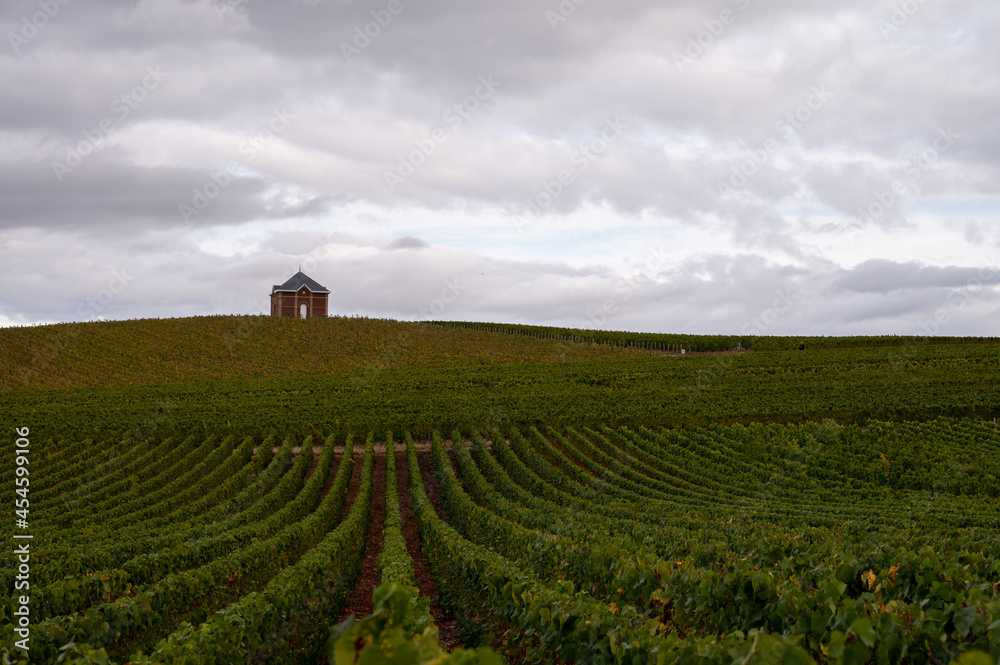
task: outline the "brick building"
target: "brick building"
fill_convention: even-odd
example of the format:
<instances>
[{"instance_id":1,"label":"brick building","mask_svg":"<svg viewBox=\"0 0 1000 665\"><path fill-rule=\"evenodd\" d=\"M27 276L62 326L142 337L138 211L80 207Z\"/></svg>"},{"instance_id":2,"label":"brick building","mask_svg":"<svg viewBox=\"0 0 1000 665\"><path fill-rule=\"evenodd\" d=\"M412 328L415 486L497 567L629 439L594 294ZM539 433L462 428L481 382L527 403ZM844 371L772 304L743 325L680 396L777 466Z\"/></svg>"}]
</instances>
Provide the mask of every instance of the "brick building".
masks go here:
<instances>
[{"instance_id":1,"label":"brick building","mask_svg":"<svg viewBox=\"0 0 1000 665\"><path fill-rule=\"evenodd\" d=\"M328 316L328 302L329 290L319 284L300 270L282 285L273 285L271 295L271 316L297 317L305 319Z\"/></svg>"}]
</instances>

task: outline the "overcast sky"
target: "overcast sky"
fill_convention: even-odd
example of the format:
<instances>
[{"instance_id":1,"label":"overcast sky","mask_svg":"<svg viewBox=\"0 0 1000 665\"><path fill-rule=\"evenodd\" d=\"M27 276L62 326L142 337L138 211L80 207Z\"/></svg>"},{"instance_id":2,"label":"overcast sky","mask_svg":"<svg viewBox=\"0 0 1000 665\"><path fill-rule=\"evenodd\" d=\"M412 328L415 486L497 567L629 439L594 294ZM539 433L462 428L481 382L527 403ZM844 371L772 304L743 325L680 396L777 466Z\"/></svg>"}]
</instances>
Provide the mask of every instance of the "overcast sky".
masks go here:
<instances>
[{"instance_id":1,"label":"overcast sky","mask_svg":"<svg viewBox=\"0 0 1000 665\"><path fill-rule=\"evenodd\" d=\"M698 333L998 335L1000 302L1000 6L995 1L589 0L297 0L5 0L0 6L0 147L0 325L269 311L269 290L301 269L331 290L331 314L520 322L594 328Z\"/></svg>"}]
</instances>

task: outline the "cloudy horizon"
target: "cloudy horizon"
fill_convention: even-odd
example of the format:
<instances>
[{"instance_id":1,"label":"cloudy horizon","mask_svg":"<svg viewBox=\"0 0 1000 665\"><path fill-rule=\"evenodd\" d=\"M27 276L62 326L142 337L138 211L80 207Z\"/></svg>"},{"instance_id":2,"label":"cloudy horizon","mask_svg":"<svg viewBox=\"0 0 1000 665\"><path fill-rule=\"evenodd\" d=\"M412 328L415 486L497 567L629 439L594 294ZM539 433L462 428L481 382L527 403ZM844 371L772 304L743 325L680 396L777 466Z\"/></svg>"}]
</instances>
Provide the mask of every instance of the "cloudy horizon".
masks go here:
<instances>
[{"instance_id":1,"label":"cloudy horizon","mask_svg":"<svg viewBox=\"0 0 1000 665\"><path fill-rule=\"evenodd\" d=\"M1000 44L989 36L1000 24L1000 7L982 0L790 3L786 0L644 1L551 0L498 3L397 0L143 0L137 1L13 0L0 6L0 80L6 92L0 122L0 327L55 322L267 312L270 289L301 269L330 290L330 314L481 321L697 334L864 335L894 334L995 335L1000 296Z\"/></svg>"}]
</instances>

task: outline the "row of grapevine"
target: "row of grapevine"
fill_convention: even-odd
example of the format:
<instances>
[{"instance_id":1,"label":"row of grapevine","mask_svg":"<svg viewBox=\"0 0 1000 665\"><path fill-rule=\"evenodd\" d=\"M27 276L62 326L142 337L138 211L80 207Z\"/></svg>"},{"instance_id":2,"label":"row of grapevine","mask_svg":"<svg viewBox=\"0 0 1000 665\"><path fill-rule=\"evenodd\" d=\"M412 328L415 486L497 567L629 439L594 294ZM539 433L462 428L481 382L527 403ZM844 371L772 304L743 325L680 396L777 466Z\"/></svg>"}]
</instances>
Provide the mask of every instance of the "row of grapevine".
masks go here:
<instances>
[{"instance_id":1,"label":"row of grapevine","mask_svg":"<svg viewBox=\"0 0 1000 665\"><path fill-rule=\"evenodd\" d=\"M937 416L995 418L1000 410L1000 391L996 391L999 362L995 347L987 344L923 345L904 363L896 362L888 348L819 349L809 353L787 352L707 355L683 358L638 356L535 364L440 366L401 371L374 365L349 374L222 380L173 386L146 385L78 390L0 392L0 410L16 422L27 422L51 438L62 435L107 440L111 432L127 439L150 418L156 418L155 437L197 435L198 444L209 434L264 437L270 433L343 437L349 431L409 430L422 433L436 427L446 432L457 426L467 431L496 423L506 428L545 424L599 427L604 424L646 427L767 422L796 423L826 418L860 424L879 419L931 420ZM36 449L44 454L47 443L36 442ZM167 399L172 407L161 411Z\"/></svg>"},{"instance_id":2,"label":"row of grapevine","mask_svg":"<svg viewBox=\"0 0 1000 665\"><path fill-rule=\"evenodd\" d=\"M1000 544L997 540L1000 433L994 424L972 419L937 419L920 422L870 422L864 427L823 422L676 429L562 424L450 433L450 443L432 429L428 451L419 453L409 433L404 434L406 464L397 470L393 435L386 435L386 513L373 614L332 626L354 585L368 538L376 460L373 434L365 441L364 463L356 464L350 437L342 449L330 434L314 458L312 434L239 438L225 431L149 440L136 451L114 439L105 448L71 436L39 466L39 538L32 552L31 661L166 663L309 662L364 663L404 652L409 662L498 663L490 649L444 651L429 611L430 599L420 595L402 525L396 474L406 474L423 550L440 592L438 602L512 661L686 663L764 660L937 665L949 661L995 663L1000 656ZM26 662L13 648L15 603L0 604L0 658ZM15 571L9 557L0 564L0 575L12 585ZM89 475L87 458L103 473Z\"/></svg>"},{"instance_id":3,"label":"row of grapevine","mask_svg":"<svg viewBox=\"0 0 1000 665\"><path fill-rule=\"evenodd\" d=\"M557 658L579 663L688 662L732 662L735 653L747 658L756 651L790 662L809 663L808 654L774 635L754 632L750 639L736 634L690 642L662 632L656 619L649 620L633 608L621 608L574 589L572 584L564 580L545 581L520 565L482 545L471 542L440 518L424 492L415 450L410 444L408 451L411 487L416 512L435 571L452 604L478 611L484 620L510 626L515 634L524 635L517 647L527 650L527 658ZM451 471L438 446L439 476L442 488L451 492L454 502L450 517L461 521L467 529L487 529L489 537L506 547L527 546L530 536L509 522L490 520L469 501L459 501L460 492Z\"/></svg>"},{"instance_id":4,"label":"row of grapevine","mask_svg":"<svg viewBox=\"0 0 1000 665\"><path fill-rule=\"evenodd\" d=\"M397 481L395 446L391 432L386 438L386 511L381 552L378 557L379 583L373 594L374 612L357 622L352 616L332 630L328 646L332 665L354 665L358 663L393 663L448 665L500 665L500 658L490 649L468 650L459 648L448 654L438 639L438 630L430 613L429 598L420 594L414 574L414 565L403 536Z\"/></svg>"},{"instance_id":5,"label":"row of grapevine","mask_svg":"<svg viewBox=\"0 0 1000 665\"><path fill-rule=\"evenodd\" d=\"M865 346L902 346L906 344L952 344L956 343L995 344L999 341L997 337L925 337L892 335L839 337L833 336L803 336L798 337L748 334L744 335L704 335L615 331L501 323L434 321L429 323L440 326L577 343L610 344L647 350L710 352L730 351L736 348L759 350L798 350L800 344L806 344L807 348L851 348Z\"/></svg>"},{"instance_id":6,"label":"row of grapevine","mask_svg":"<svg viewBox=\"0 0 1000 665\"><path fill-rule=\"evenodd\" d=\"M183 625L156 645L149 655L133 657L132 664L170 663L201 664L242 663L249 659L265 659L269 662L312 662L323 652L331 614L335 616L351 587L363 553L371 506L372 476L375 461L373 439L369 437L366 444L359 489L347 516L292 565L283 569L260 591L248 594L214 614L200 625Z\"/></svg>"},{"instance_id":7,"label":"row of grapevine","mask_svg":"<svg viewBox=\"0 0 1000 665\"><path fill-rule=\"evenodd\" d=\"M853 458L865 458L880 438L830 425L783 433L787 439L768 455L763 431L744 428L638 434L627 430L531 432L532 445L515 435L507 442L496 432L489 447L477 436L472 436L471 455L456 433L450 455L436 441L434 459L447 517L463 536L502 560L518 562L522 573L569 586L567 592L592 595L621 617L656 619L660 630L695 647L703 640L729 640L761 629L806 649L817 660L936 663L957 658L1000 657L1000 547L995 543L996 507L985 495L938 494L937 505L924 512L913 510L929 491L891 489L866 498L864 491L850 491L858 471ZM808 464L760 502L749 501L745 488L759 486L759 476L740 462L753 454L766 475L790 468L788 463L820 458L844 481L844 496L814 499L822 489L811 477ZM950 431L972 438L963 446L980 452L1000 449L997 431L972 422L941 421L927 424L884 425L876 429L911 440L914 436L947 441ZM688 459L687 468L701 455L708 460L694 477L714 492L676 494L676 478L655 464ZM694 435L687 458L657 444L683 434ZM811 450L789 446L790 439L805 434L814 438ZM558 638L545 633L541 644L557 654ZM839 449L840 464L831 465L824 443ZM720 449L734 456L729 466L712 459ZM974 511L993 521L966 519ZM845 454L844 444L855 446L855 455Z\"/></svg>"},{"instance_id":8,"label":"row of grapevine","mask_svg":"<svg viewBox=\"0 0 1000 665\"><path fill-rule=\"evenodd\" d=\"M98 495L138 470L149 478L142 486L148 493L123 491L89 509L82 503L70 525L41 531L47 535L32 552L31 660L53 661L67 644L78 652L106 647L119 654L154 644L165 629L168 633L184 620L198 622L268 584L284 569L300 564L340 519L354 463L348 452L333 477L336 449L330 437L315 464L312 454L293 455L294 440L289 437L275 453L273 436L262 443L247 437L238 447L210 436L197 446L195 440L149 461L150 470L120 464L102 479L88 483L88 491ZM1 608L5 646L13 643L13 599ZM93 451L85 445L64 460L64 466L76 466ZM112 514L104 521L88 519L102 510ZM4 560L4 575L12 575L9 558ZM302 443L304 453L313 447L308 436ZM78 488L70 476L60 482ZM366 525L356 513L352 523Z\"/></svg>"},{"instance_id":9,"label":"row of grapevine","mask_svg":"<svg viewBox=\"0 0 1000 665\"><path fill-rule=\"evenodd\" d=\"M261 448L250 462L220 485L206 485L204 480L194 484L194 488L204 491L202 499L173 507L163 518L148 519L140 525L130 519L104 521L101 529L64 529L47 537L35 555L34 573L37 582L46 582L93 571L102 565L118 566L128 558L136 556L144 551L153 554L180 543L194 541L238 526L237 520L252 521L286 501L299 490L299 481L308 467L308 458L302 458L291 474L284 473L290 464L292 442L289 438L279 454L261 475L263 464L270 459L267 449ZM255 505L242 516L222 520L218 519L226 508L239 507L241 497L245 502L254 501ZM279 474L281 479L273 494L263 500L263 490L271 488L271 482L278 480ZM236 494L230 502L218 502L222 498ZM127 504L121 496L115 500ZM205 503L203 499L217 502L212 504ZM10 574L10 570L4 568L4 575Z\"/></svg>"},{"instance_id":10,"label":"row of grapevine","mask_svg":"<svg viewBox=\"0 0 1000 665\"><path fill-rule=\"evenodd\" d=\"M250 462L222 484L210 489L206 487L203 497L139 525L87 533L54 534L51 542L40 544L40 567L35 570L40 582L94 570L102 566L119 566L131 558L147 553L152 554L185 543L197 544L200 540L263 518L282 504L297 490L296 475L286 473L293 465L293 440L289 437L275 454L271 447L272 438L259 447Z\"/></svg>"}]
</instances>

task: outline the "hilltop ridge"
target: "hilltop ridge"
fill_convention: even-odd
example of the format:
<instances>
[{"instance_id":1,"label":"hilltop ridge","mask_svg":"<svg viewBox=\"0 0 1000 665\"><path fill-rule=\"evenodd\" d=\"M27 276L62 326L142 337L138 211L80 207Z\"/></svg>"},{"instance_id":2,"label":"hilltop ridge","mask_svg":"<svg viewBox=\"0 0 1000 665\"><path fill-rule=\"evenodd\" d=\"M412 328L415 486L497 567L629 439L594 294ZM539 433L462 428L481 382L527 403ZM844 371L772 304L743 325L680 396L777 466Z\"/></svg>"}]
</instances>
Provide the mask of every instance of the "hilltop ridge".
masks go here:
<instances>
[{"instance_id":1,"label":"hilltop ridge","mask_svg":"<svg viewBox=\"0 0 1000 665\"><path fill-rule=\"evenodd\" d=\"M341 374L405 368L503 364L634 356L640 351L603 345L573 344L553 339L542 339L422 323L358 317L334 317L305 320L257 315L89 322L0 329L0 391L31 389L139 385L236 378L257 378L307 374Z\"/></svg>"}]
</instances>

